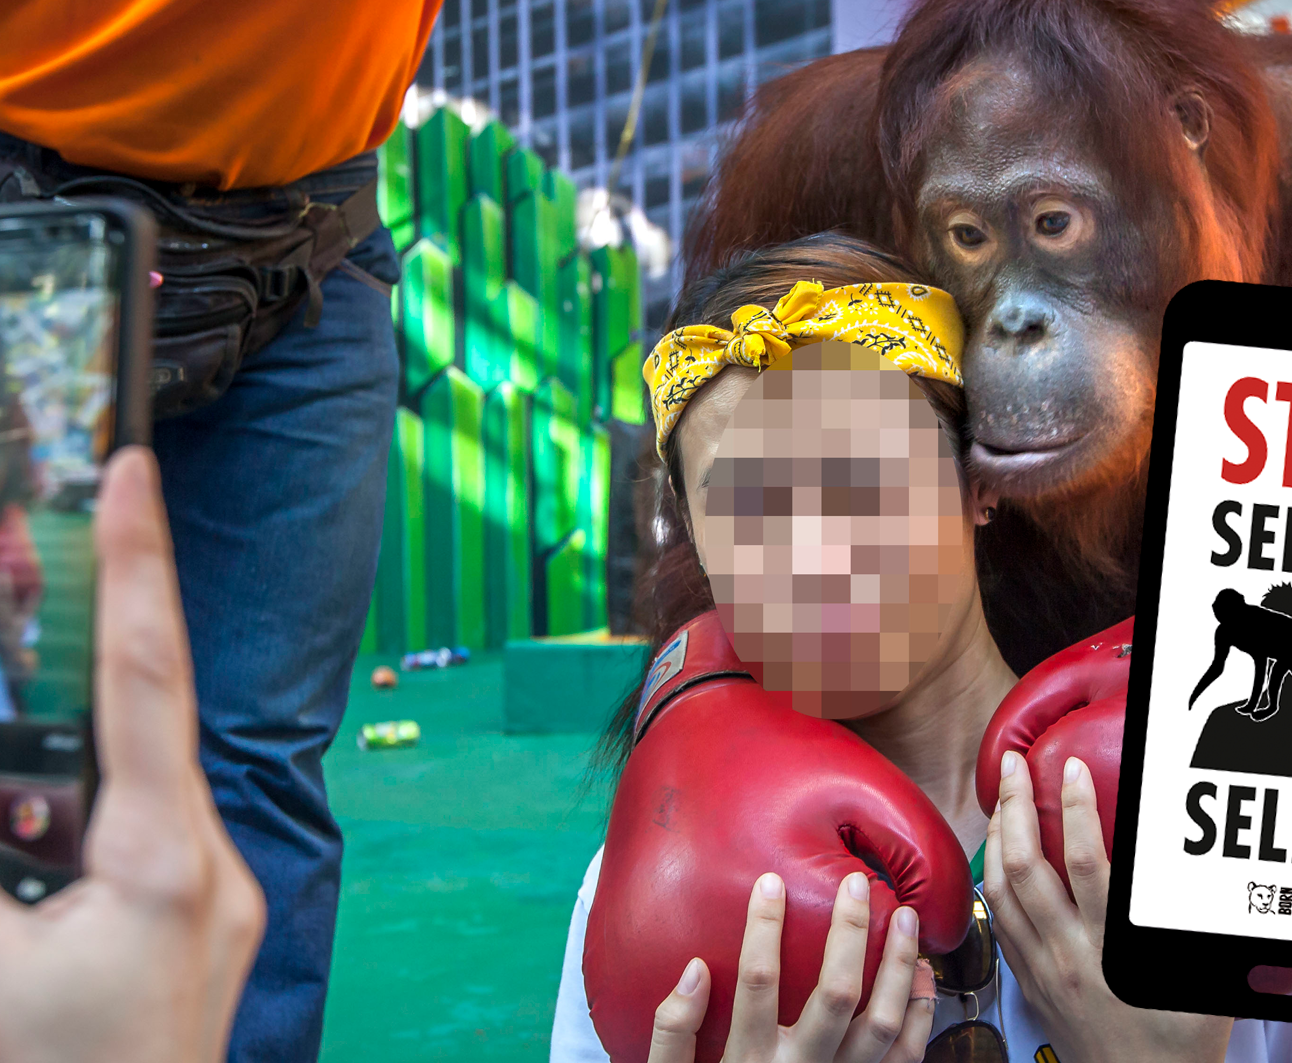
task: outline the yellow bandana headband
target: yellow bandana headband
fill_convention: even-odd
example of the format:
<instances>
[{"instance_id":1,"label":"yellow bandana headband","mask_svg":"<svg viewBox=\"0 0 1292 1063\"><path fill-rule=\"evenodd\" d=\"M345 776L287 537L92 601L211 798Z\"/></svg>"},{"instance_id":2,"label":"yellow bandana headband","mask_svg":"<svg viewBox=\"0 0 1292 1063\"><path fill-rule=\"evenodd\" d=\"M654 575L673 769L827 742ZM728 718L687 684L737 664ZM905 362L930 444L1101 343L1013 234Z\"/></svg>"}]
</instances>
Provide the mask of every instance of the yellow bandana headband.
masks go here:
<instances>
[{"instance_id":1,"label":"yellow bandana headband","mask_svg":"<svg viewBox=\"0 0 1292 1063\"><path fill-rule=\"evenodd\" d=\"M665 334L643 366L643 375L650 389L657 432L657 449L662 459L666 441L693 394L728 364L761 369L799 347L827 340L841 340L875 350L912 376L923 376L963 387L959 364L964 342L964 327L954 300L947 292L924 285L901 283L866 283L825 290L819 282L799 281L770 311L758 305L743 306L732 315L733 331L710 325L689 325Z\"/></svg>"}]
</instances>

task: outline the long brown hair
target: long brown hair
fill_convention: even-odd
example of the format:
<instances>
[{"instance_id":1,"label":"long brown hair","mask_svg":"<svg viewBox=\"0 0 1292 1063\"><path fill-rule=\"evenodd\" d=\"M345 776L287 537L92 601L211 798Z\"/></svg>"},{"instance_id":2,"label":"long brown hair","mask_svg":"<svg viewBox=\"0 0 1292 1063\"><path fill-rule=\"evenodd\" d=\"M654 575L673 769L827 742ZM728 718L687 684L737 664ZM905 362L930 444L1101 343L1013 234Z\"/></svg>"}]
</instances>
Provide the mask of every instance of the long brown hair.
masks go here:
<instances>
[{"instance_id":1,"label":"long brown hair","mask_svg":"<svg viewBox=\"0 0 1292 1063\"><path fill-rule=\"evenodd\" d=\"M800 280L815 280L828 289L856 283L919 282L914 270L901 259L859 239L832 231L745 253L683 290L670 315L664 332L692 323L729 327L732 313L744 305L758 305L769 309ZM665 444L663 463L655 451L655 433L649 433L640 462L649 496L644 507L651 516L637 582L635 619L650 641L649 661L681 626L715 606L691 536L679 437L680 420ZM617 777L632 748L633 723L644 683L643 679L621 704L595 749L592 764L593 774ZM941 382L917 380L953 439L958 458L963 456L964 405L961 390Z\"/></svg>"}]
</instances>

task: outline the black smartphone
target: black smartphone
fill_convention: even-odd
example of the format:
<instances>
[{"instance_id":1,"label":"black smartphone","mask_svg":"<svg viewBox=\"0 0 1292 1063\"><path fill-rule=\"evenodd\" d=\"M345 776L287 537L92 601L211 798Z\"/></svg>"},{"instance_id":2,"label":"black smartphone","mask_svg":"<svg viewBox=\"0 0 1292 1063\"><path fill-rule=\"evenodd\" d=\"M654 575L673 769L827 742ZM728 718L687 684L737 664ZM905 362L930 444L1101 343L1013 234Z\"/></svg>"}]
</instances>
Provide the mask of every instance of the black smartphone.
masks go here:
<instances>
[{"instance_id":1,"label":"black smartphone","mask_svg":"<svg viewBox=\"0 0 1292 1063\"><path fill-rule=\"evenodd\" d=\"M1292 373L1292 289L1209 281L1189 285L1173 298L1165 314L1153 435L1103 958L1105 976L1114 993L1133 1007L1292 1021L1292 680Z\"/></svg>"},{"instance_id":2,"label":"black smartphone","mask_svg":"<svg viewBox=\"0 0 1292 1063\"><path fill-rule=\"evenodd\" d=\"M0 206L0 887L22 901L34 904L80 875L82 840L97 783L92 730L95 567L91 521L102 467L114 449L127 443L149 443L151 418L147 378L151 345L151 271L156 238L156 225L146 210L124 200L90 199Z\"/></svg>"}]
</instances>

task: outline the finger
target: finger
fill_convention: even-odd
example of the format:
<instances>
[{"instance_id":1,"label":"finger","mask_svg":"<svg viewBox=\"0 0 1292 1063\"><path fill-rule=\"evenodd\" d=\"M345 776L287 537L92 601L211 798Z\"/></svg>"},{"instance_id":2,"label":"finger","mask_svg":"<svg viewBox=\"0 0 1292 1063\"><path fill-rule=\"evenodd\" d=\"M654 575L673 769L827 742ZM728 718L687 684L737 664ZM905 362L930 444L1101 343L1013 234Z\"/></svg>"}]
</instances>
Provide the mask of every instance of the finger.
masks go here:
<instances>
[{"instance_id":1,"label":"finger","mask_svg":"<svg viewBox=\"0 0 1292 1063\"><path fill-rule=\"evenodd\" d=\"M1000 857L1006 880L1041 937L1067 934L1079 917L1058 875L1045 858L1041 848L1039 825L1027 763L1019 753L1008 751L1003 755L1000 791Z\"/></svg>"},{"instance_id":2,"label":"finger","mask_svg":"<svg viewBox=\"0 0 1292 1063\"><path fill-rule=\"evenodd\" d=\"M889 922L884 950L867 1007L850 1025L840 1053L845 1060L881 1060L901 1033L904 1026L918 954L918 918L913 908L903 907L896 910Z\"/></svg>"},{"instance_id":3,"label":"finger","mask_svg":"<svg viewBox=\"0 0 1292 1063\"><path fill-rule=\"evenodd\" d=\"M830 1059L834 1057L848 1029L861 996L869 920L869 884L865 873L856 872L845 877L837 892L819 980L794 1028L795 1039L801 1046L803 1059Z\"/></svg>"},{"instance_id":4,"label":"finger","mask_svg":"<svg viewBox=\"0 0 1292 1063\"><path fill-rule=\"evenodd\" d=\"M90 876L109 878L130 889L159 890L172 897L191 901L210 888L210 850L194 827L202 819L209 792L198 764L196 711L187 638L155 461L147 450L131 446L113 458L106 470L96 517L96 545L99 558L95 732L102 783L86 836L85 863Z\"/></svg>"},{"instance_id":5,"label":"finger","mask_svg":"<svg viewBox=\"0 0 1292 1063\"><path fill-rule=\"evenodd\" d=\"M673 992L656 1009L648 1063L693 1063L696 1045L696 1035L706 1013L711 983L707 967L701 959L695 958L690 961Z\"/></svg>"},{"instance_id":6,"label":"finger","mask_svg":"<svg viewBox=\"0 0 1292 1063\"><path fill-rule=\"evenodd\" d=\"M1005 875L1001 859L1001 819L999 803L989 823L984 852L983 894L990 907L993 927L1009 936L1022 947L1030 951L1040 949L1041 944L1039 935L1014 893Z\"/></svg>"},{"instance_id":7,"label":"finger","mask_svg":"<svg viewBox=\"0 0 1292 1063\"><path fill-rule=\"evenodd\" d=\"M91 878L111 880L116 888L166 902L201 927L203 938L194 948L208 958L207 1005L201 1012L203 1044L226 1044L233 1011L262 939L266 916L263 893L224 829L197 758L196 707L189 650L157 469L151 454L140 448L126 448L109 463L101 490L96 520L99 569L96 731L103 781L86 840L86 865Z\"/></svg>"},{"instance_id":8,"label":"finger","mask_svg":"<svg viewBox=\"0 0 1292 1063\"><path fill-rule=\"evenodd\" d=\"M187 770L196 760L196 722L188 645L155 459L143 448L129 447L114 457L106 469L96 516L96 546L99 558L99 589L97 607L97 701L96 734L104 783L143 788L160 802L171 800L187 782Z\"/></svg>"},{"instance_id":9,"label":"finger","mask_svg":"<svg viewBox=\"0 0 1292 1063\"><path fill-rule=\"evenodd\" d=\"M774 1048L778 1035L778 1015L781 931L783 926L785 906L784 882L777 875L769 873L760 877L754 886L749 904L746 929L740 954L737 984L733 1000L732 1021L725 1057L731 1059L757 1058L769 1054Z\"/></svg>"},{"instance_id":10,"label":"finger","mask_svg":"<svg viewBox=\"0 0 1292 1063\"><path fill-rule=\"evenodd\" d=\"M989 825L984 857L984 871L983 894L990 908L992 933L1002 955L1025 992L1031 993L1033 984L1030 978L1030 969L1021 951L1026 949L1026 956L1040 959L1044 954L1044 945L1026 913L1018 902L1005 878L1000 858L1000 821L999 803Z\"/></svg>"},{"instance_id":11,"label":"finger","mask_svg":"<svg viewBox=\"0 0 1292 1063\"><path fill-rule=\"evenodd\" d=\"M1088 768L1080 759L1073 757L1066 762L1061 796L1063 824L1065 863L1078 910L1091 941L1096 948L1102 948L1109 879L1109 865L1093 781Z\"/></svg>"},{"instance_id":12,"label":"finger","mask_svg":"<svg viewBox=\"0 0 1292 1063\"><path fill-rule=\"evenodd\" d=\"M881 1063L914 1063L923 1059L932 1028L935 1012L935 999L913 999L908 1001L906 1013L901 1032L883 1058Z\"/></svg>"},{"instance_id":13,"label":"finger","mask_svg":"<svg viewBox=\"0 0 1292 1063\"><path fill-rule=\"evenodd\" d=\"M1053 966L1049 952L1044 951L1044 944L1031 944L1025 952L1013 938L1008 928L1002 925L994 930L1000 958L1006 965L1022 991L1025 1000L1044 1000L1033 971L1046 976Z\"/></svg>"}]
</instances>

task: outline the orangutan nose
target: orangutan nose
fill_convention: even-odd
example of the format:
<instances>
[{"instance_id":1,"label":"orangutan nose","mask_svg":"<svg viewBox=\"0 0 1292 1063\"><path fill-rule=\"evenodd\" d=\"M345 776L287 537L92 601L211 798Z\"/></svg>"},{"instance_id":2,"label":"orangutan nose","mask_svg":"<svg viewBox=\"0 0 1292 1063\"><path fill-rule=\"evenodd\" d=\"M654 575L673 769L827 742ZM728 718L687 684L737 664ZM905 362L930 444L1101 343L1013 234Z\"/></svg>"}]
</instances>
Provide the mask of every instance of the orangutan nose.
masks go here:
<instances>
[{"instance_id":1,"label":"orangutan nose","mask_svg":"<svg viewBox=\"0 0 1292 1063\"><path fill-rule=\"evenodd\" d=\"M1004 343L1012 340L1021 346L1036 344L1045 338L1052 322L1053 315L1043 303L1024 294L1007 298L998 303L989 322L989 333L997 342Z\"/></svg>"}]
</instances>

